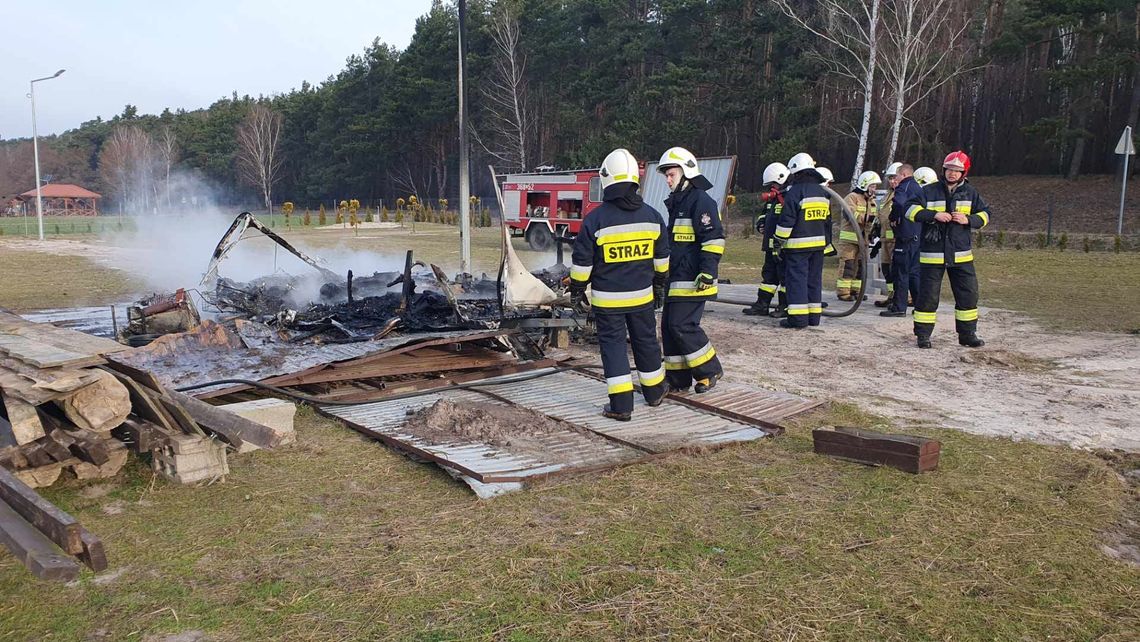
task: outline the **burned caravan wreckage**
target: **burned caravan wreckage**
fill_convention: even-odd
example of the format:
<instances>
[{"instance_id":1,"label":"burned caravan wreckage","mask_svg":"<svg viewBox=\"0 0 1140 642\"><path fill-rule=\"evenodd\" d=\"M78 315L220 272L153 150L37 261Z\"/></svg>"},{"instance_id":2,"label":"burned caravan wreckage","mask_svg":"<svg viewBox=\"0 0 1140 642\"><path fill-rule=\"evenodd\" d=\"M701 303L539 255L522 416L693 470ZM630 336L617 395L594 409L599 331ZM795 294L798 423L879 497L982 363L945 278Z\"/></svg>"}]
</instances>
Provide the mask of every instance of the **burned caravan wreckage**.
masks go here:
<instances>
[{"instance_id":1,"label":"burned caravan wreckage","mask_svg":"<svg viewBox=\"0 0 1140 642\"><path fill-rule=\"evenodd\" d=\"M503 259L497 277L461 275L452 280L437 266L416 260L411 250L407 251L403 270L378 272L366 276L333 272L325 261L305 253L245 211L237 217L216 246L196 291L207 316L244 336L254 334L264 340L286 343L349 343L381 339L393 333L435 332L508 328L525 328L544 342L583 324L571 317L564 296L558 295L569 270L559 263L531 275L505 241ZM161 336L191 331L198 327L203 317L187 290L181 289L171 294L154 294L128 307L126 325L117 331L119 341L132 345L144 345ZM231 252L252 228L312 268L305 274L274 273L243 283L220 275L219 270Z\"/></svg>"}]
</instances>

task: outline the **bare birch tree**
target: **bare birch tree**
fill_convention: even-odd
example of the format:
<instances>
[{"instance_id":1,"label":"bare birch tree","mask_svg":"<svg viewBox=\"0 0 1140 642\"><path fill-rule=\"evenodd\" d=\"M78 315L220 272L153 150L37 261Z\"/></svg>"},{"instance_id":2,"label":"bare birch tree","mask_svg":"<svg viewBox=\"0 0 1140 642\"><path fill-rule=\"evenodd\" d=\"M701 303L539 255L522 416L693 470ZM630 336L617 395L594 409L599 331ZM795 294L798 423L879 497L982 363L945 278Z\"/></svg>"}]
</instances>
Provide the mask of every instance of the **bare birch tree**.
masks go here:
<instances>
[{"instance_id":1,"label":"bare birch tree","mask_svg":"<svg viewBox=\"0 0 1140 642\"><path fill-rule=\"evenodd\" d=\"M936 90L959 75L976 68L965 68L962 63L965 56L965 35L970 23L970 15L961 10L960 0L893 0L887 3L884 19L887 34L882 59L885 79L894 100L890 140L887 163L894 162L903 121L907 112L916 105L921 103Z\"/></svg>"},{"instance_id":2,"label":"bare birch tree","mask_svg":"<svg viewBox=\"0 0 1140 642\"><path fill-rule=\"evenodd\" d=\"M858 149L852 175L853 182L862 171L868 144L876 68L879 50L878 29L881 20L880 11L883 0L817 0L813 8L797 9L792 0L772 0L776 7L796 24L832 47L836 56L823 51L814 52L836 73L855 82L863 96L863 112L858 138Z\"/></svg>"},{"instance_id":3,"label":"bare birch tree","mask_svg":"<svg viewBox=\"0 0 1140 642\"><path fill-rule=\"evenodd\" d=\"M167 209L171 208L170 187L170 178L172 167L177 158L177 140L173 129L169 126L164 126L161 130L156 145L158 160L161 164L161 168L164 172L164 186L166 205Z\"/></svg>"},{"instance_id":4,"label":"bare birch tree","mask_svg":"<svg viewBox=\"0 0 1140 642\"><path fill-rule=\"evenodd\" d=\"M283 117L266 106L256 104L238 127L237 136L238 147L237 160L237 168L240 177L249 184L260 189L268 212L272 213L272 189L279 176L283 160L278 148L282 129Z\"/></svg>"},{"instance_id":5,"label":"bare birch tree","mask_svg":"<svg viewBox=\"0 0 1140 642\"><path fill-rule=\"evenodd\" d=\"M147 133L132 124L115 128L101 149L99 160L99 171L104 181L111 185L121 205L137 214L151 210L155 204L156 185L155 180L156 151L153 142Z\"/></svg>"},{"instance_id":6,"label":"bare birch tree","mask_svg":"<svg viewBox=\"0 0 1140 642\"><path fill-rule=\"evenodd\" d=\"M528 142L534 127L529 109L526 72L527 60L525 53L521 50L521 34L517 16L507 4L499 4L489 22L489 33L492 43L493 60L491 74L481 90L487 102L488 121L485 129L494 147L488 147L480 137L480 142L489 154L514 169L526 170L529 161Z\"/></svg>"}]
</instances>

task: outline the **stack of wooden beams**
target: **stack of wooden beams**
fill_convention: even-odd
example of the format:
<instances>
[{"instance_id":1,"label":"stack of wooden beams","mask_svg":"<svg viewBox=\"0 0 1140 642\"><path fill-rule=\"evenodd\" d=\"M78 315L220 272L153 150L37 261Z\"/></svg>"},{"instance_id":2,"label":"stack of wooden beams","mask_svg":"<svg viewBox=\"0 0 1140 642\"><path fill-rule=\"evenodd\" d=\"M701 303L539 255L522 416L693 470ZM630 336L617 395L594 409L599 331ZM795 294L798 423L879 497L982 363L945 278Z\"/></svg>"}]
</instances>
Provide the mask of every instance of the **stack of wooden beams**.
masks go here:
<instances>
[{"instance_id":1,"label":"stack of wooden beams","mask_svg":"<svg viewBox=\"0 0 1140 642\"><path fill-rule=\"evenodd\" d=\"M96 367L106 363L102 356L130 349L117 342L49 325L30 322L14 315L0 312L0 467L9 469L24 482L33 487L47 486L57 480L64 469L71 469L78 478L106 477L116 474L126 461L127 451L121 442L112 438L111 431L121 425L131 412L131 402L127 389L111 374Z\"/></svg>"},{"instance_id":2,"label":"stack of wooden beams","mask_svg":"<svg viewBox=\"0 0 1140 642\"><path fill-rule=\"evenodd\" d=\"M104 571L109 566L102 541L84 528L71 516L46 500L8 471L0 469L0 542L39 579L70 581L78 576L81 562L96 572Z\"/></svg>"}]
</instances>

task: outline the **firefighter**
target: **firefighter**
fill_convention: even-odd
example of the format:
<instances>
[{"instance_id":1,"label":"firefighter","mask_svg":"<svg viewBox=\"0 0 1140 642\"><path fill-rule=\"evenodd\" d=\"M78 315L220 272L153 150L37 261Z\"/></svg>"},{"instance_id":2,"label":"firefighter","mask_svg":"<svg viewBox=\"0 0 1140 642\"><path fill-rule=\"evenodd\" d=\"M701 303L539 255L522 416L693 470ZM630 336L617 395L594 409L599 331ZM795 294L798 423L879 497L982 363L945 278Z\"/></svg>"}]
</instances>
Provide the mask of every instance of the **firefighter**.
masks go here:
<instances>
[{"instance_id":1,"label":"firefighter","mask_svg":"<svg viewBox=\"0 0 1140 642\"><path fill-rule=\"evenodd\" d=\"M868 227L878 216L878 205L876 199L876 193L881 180L878 174L872 171L866 171L859 176L845 200L849 208L854 213L860 229L855 229L845 217L840 217L839 234L839 268L836 293L841 301L852 301L861 289L864 269L859 252L859 240L861 235L865 235L869 232Z\"/></svg>"},{"instance_id":2,"label":"firefighter","mask_svg":"<svg viewBox=\"0 0 1140 642\"><path fill-rule=\"evenodd\" d=\"M886 178L889 189L879 210L878 224L880 235L880 245L878 251L883 276L887 283L887 293L884 299L874 302L875 307L886 307L893 302L893 280L891 263L895 246L894 231L889 224L889 216L892 210L892 206L894 191L901 179L898 175L898 169L902 166L902 162L893 162L884 170L883 174Z\"/></svg>"},{"instance_id":3,"label":"firefighter","mask_svg":"<svg viewBox=\"0 0 1140 642\"><path fill-rule=\"evenodd\" d=\"M669 250L665 227L659 214L643 202L638 191L640 175L638 163L629 151L617 148L606 157L599 171L604 202L584 219L573 246L571 275L571 301L577 311L593 310L609 398L602 415L616 420L629 421L634 407L633 385L626 350L627 333L634 357L642 393L648 405L659 406L665 394L660 345L657 341L654 308L662 305L669 266ZM591 285L590 306L586 304L586 284Z\"/></svg>"},{"instance_id":4,"label":"firefighter","mask_svg":"<svg viewBox=\"0 0 1140 642\"><path fill-rule=\"evenodd\" d=\"M692 385L695 393L703 393L715 386L723 371L715 350L700 324L706 302L716 298L718 266L725 248L725 240L717 204L706 192L713 185L700 171L695 155L683 148L674 146L663 154L657 168L664 174L670 193L665 202L669 215L670 271L668 292L662 316L662 336L667 386L674 391L685 391Z\"/></svg>"},{"instance_id":5,"label":"firefighter","mask_svg":"<svg viewBox=\"0 0 1140 642\"><path fill-rule=\"evenodd\" d=\"M809 154L801 152L792 157L788 164L790 176L785 194L784 208L775 232L776 248L785 263L785 279L788 301L788 317L779 324L786 328L800 328L819 325L822 314L822 279L824 250L829 245L830 227L830 196L822 185L824 178L815 168L816 163Z\"/></svg>"},{"instance_id":6,"label":"firefighter","mask_svg":"<svg viewBox=\"0 0 1140 642\"><path fill-rule=\"evenodd\" d=\"M788 168L782 163L776 162L768 165L764 170L763 177L765 192L760 196L765 208L757 219L755 227L757 232L761 234L764 259L761 276L761 283L758 289L757 301L743 310L744 314L752 316L767 316L773 296L777 297L777 307L770 315L774 317L785 316L787 307L783 276L783 265L774 249L773 236L777 222L783 210L783 188L788 176Z\"/></svg>"},{"instance_id":7,"label":"firefighter","mask_svg":"<svg viewBox=\"0 0 1140 642\"><path fill-rule=\"evenodd\" d=\"M910 164L902 163L897 171L897 179L893 194L889 221L895 240L891 264L892 268L893 300L880 315L886 317L905 317L909 301L917 302L919 298L919 235L922 228L906 215L911 206L925 206L923 191L913 177L914 170Z\"/></svg>"},{"instance_id":8,"label":"firefighter","mask_svg":"<svg viewBox=\"0 0 1140 642\"><path fill-rule=\"evenodd\" d=\"M907 211L906 218L922 225L920 256L921 287L914 314L914 330L919 348L930 348L944 272L948 275L955 302L955 321L960 345L974 348L983 346L984 342L976 333L978 314L978 287L972 251L972 232L987 225L990 217L987 206L978 191L966 179L970 166L970 158L963 151L953 151L943 161L943 179L924 188L926 200L923 208L913 204Z\"/></svg>"}]
</instances>

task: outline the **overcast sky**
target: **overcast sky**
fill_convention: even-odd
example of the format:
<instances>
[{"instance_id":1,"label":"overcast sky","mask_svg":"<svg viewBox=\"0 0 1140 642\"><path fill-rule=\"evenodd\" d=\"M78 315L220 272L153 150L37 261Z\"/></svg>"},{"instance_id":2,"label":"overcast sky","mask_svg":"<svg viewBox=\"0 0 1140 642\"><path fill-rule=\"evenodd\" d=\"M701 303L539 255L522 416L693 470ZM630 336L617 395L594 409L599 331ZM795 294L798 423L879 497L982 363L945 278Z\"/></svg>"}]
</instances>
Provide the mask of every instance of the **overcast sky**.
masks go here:
<instances>
[{"instance_id":1,"label":"overcast sky","mask_svg":"<svg viewBox=\"0 0 1140 642\"><path fill-rule=\"evenodd\" d=\"M171 1L109 0L60 0L55 2L6 1L2 19L6 27L0 41L0 138L31 137L30 81L66 69L60 78L36 84L37 118L40 135L64 132L100 115L107 120L132 103L143 113L161 113L163 108L199 109L235 92L252 95L284 93L306 81L317 84L341 70L348 55L361 52L376 38L403 50L410 41L417 17L428 12L432 0L324 0L320 1L220 0Z\"/></svg>"}]
</instances>

